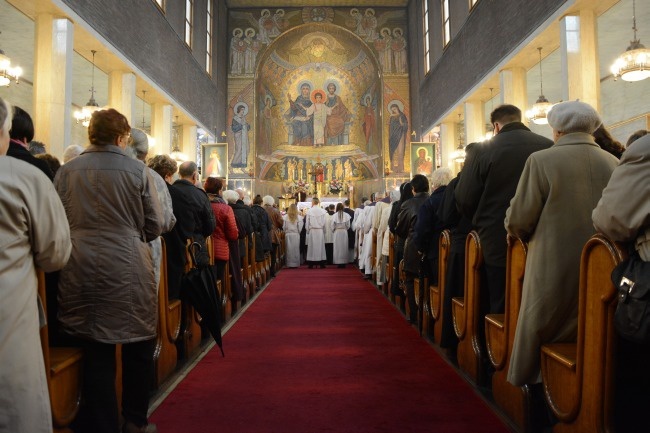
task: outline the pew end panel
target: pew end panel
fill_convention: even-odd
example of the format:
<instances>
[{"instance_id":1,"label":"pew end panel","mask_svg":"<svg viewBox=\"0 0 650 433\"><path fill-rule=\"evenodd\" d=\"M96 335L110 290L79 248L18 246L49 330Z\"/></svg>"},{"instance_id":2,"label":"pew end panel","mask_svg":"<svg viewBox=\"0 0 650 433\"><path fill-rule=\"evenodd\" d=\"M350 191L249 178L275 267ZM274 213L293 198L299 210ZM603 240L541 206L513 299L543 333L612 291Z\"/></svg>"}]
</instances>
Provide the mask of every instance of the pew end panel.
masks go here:
<instances>
[{"instance_id":1,"label":"pew end panel","mask_svg":"<svg viewBox=\"0 0 650 433\"><path fill-rule=\"evenodd\" d=\"M433 341L440 343L442 336L442 330L443 318L450 314L450 311L445 311L443 307L445 293L446 279L446 275L450 251L451 239L451 234L449 230L444 230L440 236L439 243L438 286L429 285L429 302L433 324Z\"/></svg>"},{"instance_id":2,"label":"pew end panel","mask_svg":"<svg viewBox=\"0 0 650 433\"><path fill-rule=\"evenodd\" d=\"M578 334L576 343L553 343L542 346L541 361L544 391L547 402L561 422L554 427L554 431L559 433L568 432L615 431L614 418L614 382L616 357L615 356L618 337L615 333L613 321L617 300L617 292L610 278L613 268L628 256L621 245L616 244L601 234L596 234L589 239L582 250L580 273L578 311Z\"/></svg>"},{"instance_id":3,"label":"pew end panel","mask_svg":"<svg viewBox=\"0 0 650 433\"><path fill-rule=\"evenodd\" d=\"M483 384L487 378L483 366L484 351L479 333L479 321L485 320L480 317L481 312L480 305L481 287L482 283L481 270L483 259L479 235L473 231L468 234L466 241L465 276L465 297L461 298L453 298L452 303L452 314L455 314L454 325L459 341L457 351L458 367L476 384Z\"/></svg>"}]
</instances>

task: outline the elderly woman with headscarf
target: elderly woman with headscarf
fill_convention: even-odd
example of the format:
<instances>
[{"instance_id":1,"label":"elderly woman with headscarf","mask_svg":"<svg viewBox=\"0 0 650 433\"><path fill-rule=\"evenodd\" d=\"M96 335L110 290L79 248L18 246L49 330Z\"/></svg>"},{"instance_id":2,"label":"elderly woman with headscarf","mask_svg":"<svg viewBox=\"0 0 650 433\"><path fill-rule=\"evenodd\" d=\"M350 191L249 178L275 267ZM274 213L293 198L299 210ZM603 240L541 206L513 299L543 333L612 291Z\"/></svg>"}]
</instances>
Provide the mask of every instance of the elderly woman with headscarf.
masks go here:
<instances>
[{"instance_id":1,"label":"elderly woman with headscarf","mask_svg":"<svg viewBox=\"0 0 650 433\"><path fill-rule=\"evenodd\" d=\"M150 168L148 168L150 174L157 192L163 214L162 229L162 233L166 233L173 229L176 222L176 218L173 213L172 200L166 185L165 181L157 172ZM148 137L144 132L138 129L131 128L131 138L125 151L129 155L133 158L145 164L149 149ZM160 268L162 256L162 249L160 237L149 242L152 252L156 285L158 287L160 280Z\"/></svg>"},{"instance_id":2,"label":"elderly woman with headscarf","mask_svg":"<svg viewBox=\"0 0 650 433\"><path fill-rule=\"evenodd\" d=\"M548 343L576 341L577 332L579 277L581 252L586 241L595 233L591 219L592 210L596 206L618 160L597 145L592 134L602 123L600 116L590 105L577 100L556 104L548 113L548 121L553 130L554 146L534 153L528 157L514 196L506 213L505 226L508 233L528 242L528 249L521 305L507 380L515 386L541 384L540 356L541 346Z\"/></svg>"},{"instance_id":3,"label":"elderly woman with headscarf","mask_svg":"<svg viewBox=\"0 0 650 433\"><path fill-rule=\"evenodd\" d=\"M123 432L155 431L155 426L148 425L147 414L151 384L157 320L157 288L151 251L147 243L161 235L163 216L154 181L147 167L127 155L124 150L128 143L131 129L125 116L113 109L93 112L88 129L90 146L78 157L61 167L55 180L55 187L62 201L69 221L74 248L68 263L61 272L59 283L59 321L64 332L79 339L84 348L83 401L76 431L85 431L114 433L120 430L115 384L116 374L115 345L122 344L122 412L125 422Z\"/></svg>"},{"instance_id":4,"label":"elderly woman with headscarf","mask_svg":"<svg viewBox=\"0 0 650 433\"><path fill-rule=\"evenodd\" d=\"M231 208L221 196L221 192L223 187L223 183L221 179L214 177L208 177L204 182L204 189L208 195L211 207L215 216L215 228L210 237L212 242L213 248L214 266L216 271L217 279L222 282L222 287L225 287L224 275L226 265L231 256L230 249L236 249L233 253L237 258L237 262L239 262L239 250L237 241L239 234L233 211ZM240 274L240 267L233 270Z\"/></svg>"},{"instance_id":5,"label":"elderly woman with headscarf","mask_svg":"<svg viewBox=\"0 0 650 433\"><path fill-rule=\"evenodd\" d=\"M0 332L0 386L3 396L0 406L0 431L11 432L50 433L53 427L46 375L39 332L39 312L37 298L37 282L36 267L49 272L58 270L64 266L71 252L70 232L64 209L49 179L37 168L23 161L6 156L10 138L11 106L0 97L0 212L2 216L0 231L2 246L0 253Z\"/></svg>"}]
</instances>

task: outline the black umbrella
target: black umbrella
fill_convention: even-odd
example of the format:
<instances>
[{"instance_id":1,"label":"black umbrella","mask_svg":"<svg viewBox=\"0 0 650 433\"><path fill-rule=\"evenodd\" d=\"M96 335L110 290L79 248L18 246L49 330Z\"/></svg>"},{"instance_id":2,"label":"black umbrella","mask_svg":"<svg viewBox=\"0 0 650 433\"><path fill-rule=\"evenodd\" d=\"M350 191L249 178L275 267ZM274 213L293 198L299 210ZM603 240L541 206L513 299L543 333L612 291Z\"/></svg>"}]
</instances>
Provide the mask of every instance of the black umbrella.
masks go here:
<instances>
[{"instance_id":1,"label":"black umbrella","mask_svg":"<svg viewBox=\"0 0 650 433\"><path fill-rule=\"evenodd\" d=\"M224 355L222 344L221 328L223 320L217 289L216 279L210 265L201 266L197 266L194 251L195 246L201 249L201 245L194 241L189 247L189 251L192 262L192 267L189 272L183 275L181 286L181 296L191 304L201 317L203 322L213 337L216 343L219 347L223 357Z\"/></svg>"}]
</instances>

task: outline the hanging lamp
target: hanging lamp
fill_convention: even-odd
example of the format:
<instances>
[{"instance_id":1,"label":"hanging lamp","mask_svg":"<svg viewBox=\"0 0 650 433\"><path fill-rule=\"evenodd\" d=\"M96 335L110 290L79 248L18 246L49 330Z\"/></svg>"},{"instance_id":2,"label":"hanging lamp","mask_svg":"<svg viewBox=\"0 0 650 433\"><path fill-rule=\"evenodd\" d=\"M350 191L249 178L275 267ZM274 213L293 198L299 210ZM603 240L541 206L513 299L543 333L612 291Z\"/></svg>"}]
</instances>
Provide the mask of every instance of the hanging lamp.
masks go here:
<instances>
[{"instance_id":1,"label":"hanging lamp","mask_svg":"<svg viewBox=\"0 0 650 433\"><path fill-rule=\"evenodd\" d=\"M615 80L620 77L622 80L631 82L644 80L650 76L650 50L643 45L637 37L636 14L635 0L633 0L633 39L625 52L618 57L611 66L610 70L613 75Z\"/></svg>"},{"instance_id":2,"label":"hanging lamp","mask_svg":"<svg viewBox=\"0 0 650 433\"><path fill-rule=\"evenodd\" d=\"M83 127L88 127L92 114L96 111L101 110L94 98L95 91L94 86L95 57L97 50L91 50L92 56L92 65L91 88L90 90L91 94L90 99L82 109L75 112L74 115L78 123L82 123Z\"/></svg>"},{"instance_id":3,"label":"hanging lamp","mask_svg":"<svg viewBox=\"0 0 650 433\"><path fill-rule=\"evenodd\" d=\"M12 67L11 63L11 59L6 55L2 49L0 49L0 87L8 86L13 80L17 85L20 76L22 75L22 68L16 66Z\"/></svg>"},{"instance_id":4,"label":"hanging lamp","mask_svg":"<svg viewBox=\"0 0 650 433\"><path fill-rule=\"evenodd\" d=\"M542 47L538 47L539 55L540 83L540 96L532 107L526 113L526 117L531 121L539 125L543 125L548 124L547 115L553 105L546 98L543 93L543 86L542 63Z\"/></svg>"}]
</instances>

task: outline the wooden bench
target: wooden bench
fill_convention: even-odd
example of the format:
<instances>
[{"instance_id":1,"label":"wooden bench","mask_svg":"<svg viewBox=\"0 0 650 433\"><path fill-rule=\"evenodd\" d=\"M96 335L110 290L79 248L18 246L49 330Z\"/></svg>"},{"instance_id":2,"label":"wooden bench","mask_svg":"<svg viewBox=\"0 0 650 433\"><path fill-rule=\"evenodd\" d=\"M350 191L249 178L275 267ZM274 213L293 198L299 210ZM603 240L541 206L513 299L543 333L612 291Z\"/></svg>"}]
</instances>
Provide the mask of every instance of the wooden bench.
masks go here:
<instances>
[{"instance_id":1,"label":"wooden bench","mask_svg":"<svg viewBox=\"0 0 650 433\"><path fill-rule=\"evenodd\" d=\"M439 245L438 286L432 285L429 286L429 302L431 317L433 324L432 336L434 342L440 343L442 336L442 330L443 318L452 312L445 311L443 307L445 293L446 273L450 251L451 241L451 232L445 229L440 236Z\"/></svg>"},{"instance_id":2,"label":"wooden bench","mask_svg":"<svg viewBox=\"0 0 650 433\"><path fill-rule=\"evenodd\" d=\"M77 415L81 399L82 383L83 349L74 347L49 347L49 340L48 327L47 323L40 331L41 342L51 407L53 424L55 433L66 433L71 432L69 426ZM42 271L37 271L38 283L38 295L42 303L45 315L47 318L47 311L45 279Z\"/></svg>"},{"instance_id":3,"label":"wooden bench","mask_svg":"<svg viewBox=\"0 0 650 433\"><path fill-rule=\"evenodd\" d=\"M389 253L386 266L386 280L385 287L386 293L392 303L395 303L395 295L392 294L390 289L396 274L394 267L395 267L394 262L395 255L394 244L394 237L393 233L389 233Z\"/></svg>"},{"instance_id":4,"label":"wooden bench","mask_svg":"<svg viewBox=\"0 0 650 433\"><path fill-rule=\"evenodd\" d=\"M416 304L418 311L422 311L421 316L418 313L418 321L420 316L422 322L418 324L421 333L427 334L430 322L429 296L425 296L426 289L429 287L429 281L427 277L422 278L416 277L413 282L414 286L414 293Z\"/></svg>"},{"instance_id":5,"label":"wooden bench","mask_svg":"<svg viewBox=\"0 0 650 433\"><path fill-rule=\"evenodd\" d=\"M541 363L544 391L548 403L555 415L561 421L554 428L555 433L574 432L615 432L613 410L614 405L613 396L616 336L613 324L613 317L617 303L617 291L610 279L611 272L618 263L627 257L623 249L601 234L596 234L587 241L582 252L580 270L577 343L555 343L542 346Z\"/></svg>"},{"instance_id":6,"label":"wooden bench","mask_svg":"<svg viewBox=\"0 0 650 433\"><path fill-rule=\"evenodd\" d=\"M176 346L176 342L179 335L181 324L181 301L177 299L169 300L168 295L167 262L166 248L164 239L161 236L162 249L160 271L160 279L158 297L158 313L157 336L156 345L154 353L154 366L155 370L154 383L154 388L159 388L164 381L171 375L177 366L178 354Z\"/></svg>"},{"instance_id":7,"label":"wooden bench","mask_svg":"<svg viewBox=\"0 0 650 433\"><path fill-rule=\"evenodd\" d=\"M495 370L492 376L492 386L493 398L497 404L522 432L530 432L530 398L527 387L515 387L506 380L511 356L515 333L521 302L527 250L527 244L515 237L507 236L507 254L505 300L505 314L488 314L485 318L486 345L488 357Z\"/></svg>"},{"instance_id":8,"label":"wooden bench","mask_svg":"<svg viewBox=\"0 0 650 433\"><path fill-rule=\"evenodd\" d=\"M482 281L481 270L483 259L479 236L475 231L471 231L466 240L465 279L464 298L456 297L452 299L452 313L454 329L459 340L457 355L459 368L477 385L485 385L486 377L483 366L484 350L481 346L479 327L479 321L484 319L480 317L480 301Z\"/></svg>"}]
</instances>

